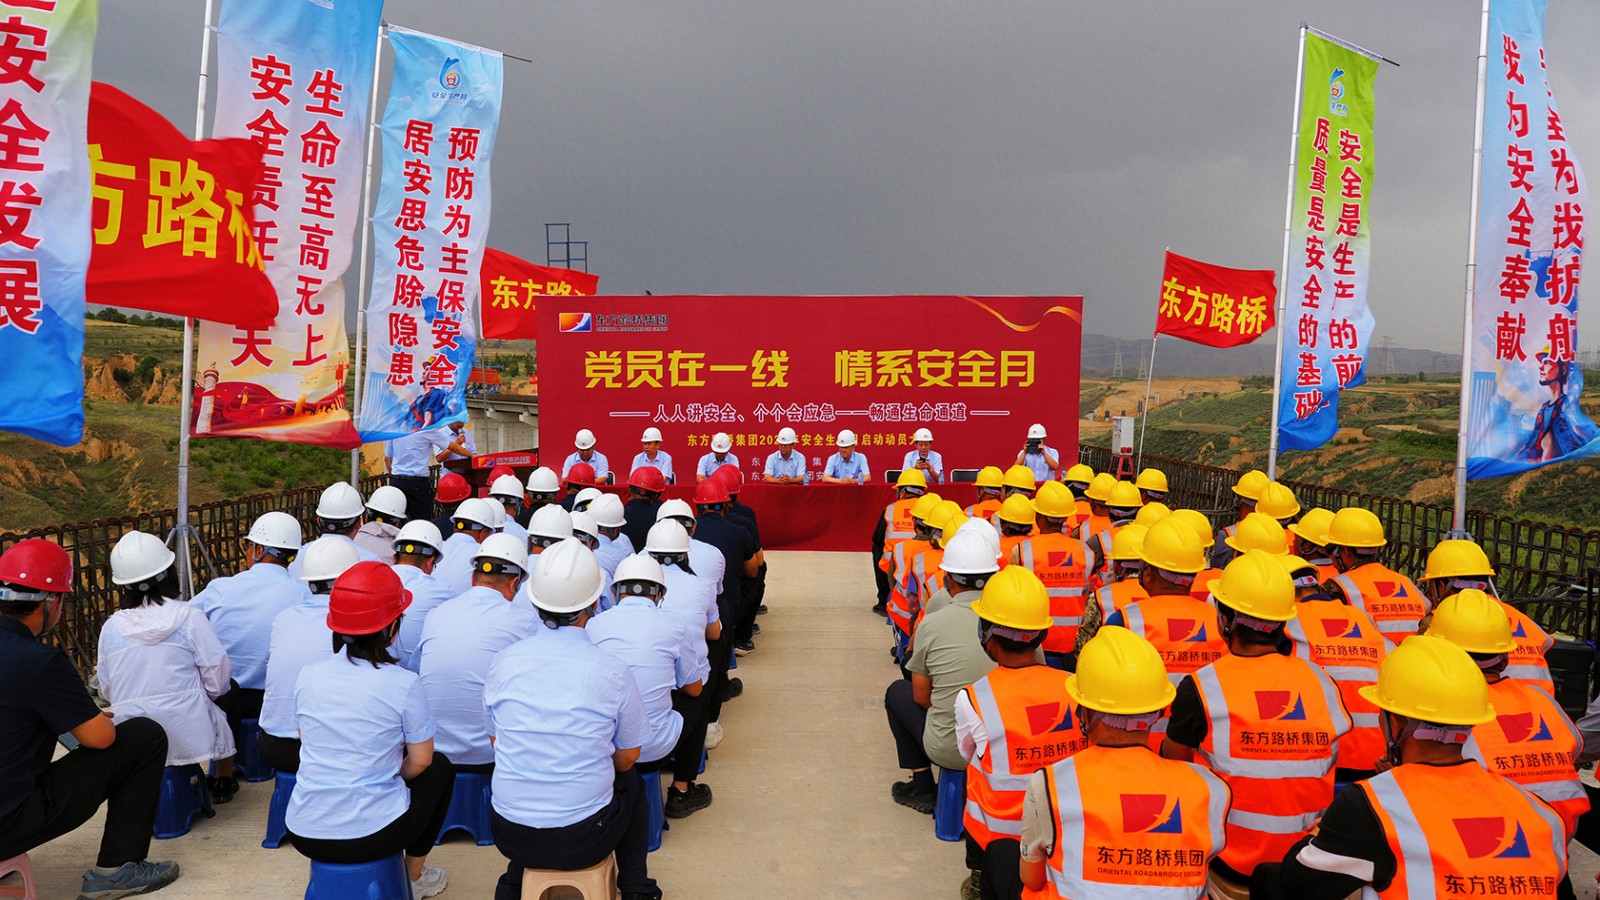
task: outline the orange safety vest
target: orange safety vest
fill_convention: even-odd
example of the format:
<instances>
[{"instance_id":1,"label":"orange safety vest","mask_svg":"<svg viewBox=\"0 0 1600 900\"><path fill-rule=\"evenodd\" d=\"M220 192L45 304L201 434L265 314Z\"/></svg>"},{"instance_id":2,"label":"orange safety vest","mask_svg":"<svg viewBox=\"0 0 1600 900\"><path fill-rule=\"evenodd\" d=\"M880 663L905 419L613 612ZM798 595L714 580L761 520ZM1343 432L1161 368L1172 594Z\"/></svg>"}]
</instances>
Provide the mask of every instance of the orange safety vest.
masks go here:
<instances>
[{"instance_id":1,"label":"orange safety vest","mask_svg":"<svg viewBox=\"0 0 1600 900\"><path fill-rule=\"evenodd\" d=\"M1059 533L1045 533L1018 544L1021 565L1033 571L1046 586L1053 623L1042 646L1046 652L1069 653L1074 650L1078 629L1082 622L1085 605L1086 575L1093 567L1093 558L1081 540Z\"/></svg>"},{"instance_id":2,"label":"orange safety vest","mask_svg":"<svg viewBox=\"0 0 1600 900\"><path fill-rule=\"evenodd\" d=\"M1359 687L1376 682L1379 666L1394 647L1379 631L1370 616L1359 609L1334 600L1310 600L1297 603L1296 618L1287 623L1287 634L1294 642L1294 655L1320 666L1336 684L1352 723L1351 731L1339 740L1339 766L1344 769L1367 771L1375 769L1377 760L1387 755L1387 746L1381 732L1378 707L1359 695Z\"/></svg>"},{"instance_id":3,"label":"orange safety vest","mask_svg":"<svg viewBox=\"0 0 1600 900\"><path fill-rule=\"evenodd\" d=\"M1199 900L1204 897L1208 864L1223 846L1229 791L1221 780L1201 766L1163 758L1144 749L1091 746L1045 770L1055 824L1055 844L1047 861L1045 889L1031 896L1060 900Z\"/></svg>"},{"instance_id":4,"label":"orange safety vest","mask_svg":"<svg viewBox=\"0 0 1600 900\"><path fill-rule=\"evenodd\" d=\"M982 500L966 508L965 513L969 518L990 518L998 512L1002 501L990 498Z\"/></svg>"},{"instance_id":5,"label":"orange safety vest","mask_svg":"<svg viewBox=\"0 0 1600 900\"><path fill-rule=\"evenodd\" d=\"M1576 759L1585 743L1570 719L1548 693L1507 677L1488 686L1495 719L1475 727L1462 755L1481 762L1487 770L1515 782L1551 806L1561 818L1568 838L1574 834L1578 817L1589 810L1590 802L1576 770Z\"/></svg>"},{"instance_id":6,"label":"orange safety vest","mask_svg":"<svg viewBox=\"0 0 1600 900\"><path fill-rule=\"evenodd\" d=\"M1098 516L1091 513L1080 521L1077 527L1076 536L1087 543L1090 538L1094 535L1111 529L1111 521L1109 516Z\"/></svg>"},{"instance_id":7,"label":"orange safety vest","mask_svg":"<svg viewBox=\"0 0 1600 900\"><path fill-rule=\"evenodd\" d=\"M886 565L882 566L891 579L891 590L886 606L890 619L900 632L909 635L912 629L912 621L914 614L909 600L902 589L904 574L908 569L910 556L926 548L914 546L919 543L931 548L931 542L914 538L897 542L892 553L886 555Z\"/></svg>"},{"instance_id":8,"label":"orange safety vest","mask_svg":"<svg viewBox=\"0 0 1600 900\"><path fill-rule=\"evenodd\" d=\"M1210 585L1221 576L1223 570L1215 568L1207 568L1196 575L1195 579L1191 586L1190 596L1197 600L1204 602L1210 602Z\"/></svg>"},{"instance_id":9,"label":"orange safety vest","mask_svg":"<svg viewBox=\"0 0 1600 900\"><path fill-rule=\"evenodd\" d=\"M1003 568L1009 564L1012 549L1029 540L1031 535L1010 536L1002 535L999 540L1000 548L1000 557L998 564Z\"/></svg>"},{"instance_id":10,"label":"orange safety vest","mask_svg":"<svg viewBox=\"0 0 1600 900\"><path fill-rule=\"evenodd\" d=\"M1506 677L1538 687L1548 694L1554 695L1554 682L1544 655L1555 642L1542 628L1524 613L1502 601L1502 606L1512 623L1512 636L1517 646L1509 655L1508 665L1502 674Z\"/></svg>"},{"instance_id":11,"label":"orange safety vest","mask_svg":"<svg viewBox=\"0 0 1600 900\"><path fill-rule=\"evenodd\" d=\"M1195 672L1224 656L1228 650L1228 642L1222 634L1215 608L1185 595L1158 595L1140 599L1121 609L1124 626L1150 641L1162 655L1171 681L1175 685L1181 682L1184 676Z\"/></svg>"},{"instance_id":12,"label":"orange safety vest","mask_svg":"<svg viewBox=\"0 0 1600 900\"><path fill-rule=\"evenodd\" d=\"M1293 656L1244 657L1230 654L1195 673L1193 677L1210 726L1198 752L1205 764L1228 783L1233 795L1222 862L1248 877L1261 862L1279 862L1330 805L1334 794L1334 767L1337 741L1352 727L1333 681L1317 666Z\"/></svg>"},{"instance_id":13,"label":"orange safety vest","mask_svg":"<svg viewBox=\"0 0 1600 900\"><path fill-rule=\"evenodd\" d=\"M1039 665L1018 668L997 668L966 689L968 700L980 718L988 743L968 762L964 822L968 835L983 848L996 838L1020 838L1024 796L1032 773L1071 756L1088 746L1087 737L1078 729L1060 670Z\"/></svg>"},{"instance_id":14,"label":"orange safety vest","mask_svg":"<svg viewBox=\"0 0 1600 900\"><path fill-rule=\"evenodd\" d=\"M921 621L923 608L932 594L927 588L929 576L939 574L938 566L942 560L943 549L929 544L926 548L913 553L909 559L906 569L901 575L897 586L906 599L909 616L912 626L908 633L914 633L916 623Z\"/></svg>"},{"instance_id":15,"label":"orange safety vest","mask_svg":"<svg viewBox=\"0 0 1600 900\"><path fill-rule=\"evenodd\" d=\"M1149 596L1136 579L1125 579L1100 588L1094 593L1101 611L1101 622L1104 623L1111 613L1126 608L1135 602L1145 600Z\"/></svg>"},{"instance_id":16,"label":"orange safety vest","mask_svg":"<svg viewBox=\"0 0 1600 900\"><path fill-rule=\"evenodd\" d=\"M889 574L894 575L891 566L894 550L899 543L915 536L915 527L909 511L917 498L898 499L886 506L883 513L883 519L886 525L883 554L876 562L879 568Z\"/></svg>"},{"instance_id":17,"label":"orange safety vest","mask_svg":"<svg viewBox=\"0 0 1600 900\"><path fill-rule=\"evenodd\" d=\"M1332 581L1340 587L1348 603L1367 612L1387 638L1397 645L1407 637L1417 633L1419 621L1429 612L1429 603L1410 579L1377 562L1361 565L1335 577Z\"/></svg>"},{"instance_id":18,"label":"orange safety vest","mask_svg":"<svg viewBox=\"0 0 1600 900\"><path fill-rule=\"evenodd\" d=\"M1415 900L1491 893L1491 887L1504 887L1508 893L1552 898L1567 869L1567 840L1555 813L1517 784L1470 764L1447 766L1404 764L1359 783L1378 819L1397 866L1393 880L1383 889L1369 888L1362 896L1398 900Z\"/></svg>"}]
</instances>

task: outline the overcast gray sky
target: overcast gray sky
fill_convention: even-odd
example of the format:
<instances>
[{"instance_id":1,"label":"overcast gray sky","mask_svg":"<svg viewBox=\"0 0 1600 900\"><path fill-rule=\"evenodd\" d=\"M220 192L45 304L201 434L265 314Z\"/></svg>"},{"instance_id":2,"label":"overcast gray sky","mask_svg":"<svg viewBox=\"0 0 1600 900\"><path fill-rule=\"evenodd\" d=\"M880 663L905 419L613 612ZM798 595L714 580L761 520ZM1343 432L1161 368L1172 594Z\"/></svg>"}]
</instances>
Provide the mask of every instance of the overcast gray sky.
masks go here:
<instances>
[{"instance_id":1,"label":"overcast gray sky","mask_svg":"<svg viewBox=\"0 0 1600 900\"><path fill-rule=\"evenodd\" d=\"M571 221L605 293L889 294L894 293L1083 294L1087 331L1133 338L1152 330L1163 248L1238 267L1279 268L1298 23L1309 23L1400 61L1379 73L1371 294L1378 330L1402 346L1458 350L1468 214L1479 12L1472 0L1206 0L1202 2L861 0L612 2L608 0L388 0L386 20L534 59L506 64L505 105L494 167L493 246L543 262L545 222ZM94 75L128 90L186 129L192 124L203 4L200 0L105 0ZM1600 3L1550 0L1548 43L1556 97L1579 159L1600 178ZM1600 300L1590 300L1583 316L1582 349L1600 346Z\"/></svg>"}]
</instances>

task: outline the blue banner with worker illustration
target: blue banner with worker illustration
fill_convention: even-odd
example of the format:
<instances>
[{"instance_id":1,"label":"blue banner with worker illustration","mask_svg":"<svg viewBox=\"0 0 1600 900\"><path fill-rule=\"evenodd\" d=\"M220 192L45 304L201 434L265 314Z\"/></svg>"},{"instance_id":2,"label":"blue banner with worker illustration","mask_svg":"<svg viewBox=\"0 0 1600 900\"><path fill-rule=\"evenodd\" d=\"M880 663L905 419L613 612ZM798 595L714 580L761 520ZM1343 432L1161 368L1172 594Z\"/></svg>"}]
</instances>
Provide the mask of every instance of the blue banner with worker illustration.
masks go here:
<instances>
[{"instance_id":1,"label":"blue banner with worker illustration","mask_svg":"<svg viewBox=\"0 0 1600 900\"><path fill-rule=\"evenodd\" d=\"M1600 429L1578 408L1584 380L1577 359L1580 273L1583 259L1587 183L1568 140L1550 85L1544 43L1545 0L1493 0L1490 13L1487 94L1471 348L1471 380L1463 425L1468 433L1468 478L1494 477L1600 453Z\"/></svg>"},{"instance_id":2,"label":"blue banner with worker illustration","mask_svg":"<svg viewBox=\"0 0 1600 900\"><path fill-rule=\"evenodd\" d=\"M389 439L466 419L465 395L476 344L479 278L490 222L490 166L502 99L503 63L501 53L391 26L389 33L396 64L382 124L383 170L373 222L374 267L367 307L366 378L358 424L365 441Z\"/></svg>"}]
</instances>

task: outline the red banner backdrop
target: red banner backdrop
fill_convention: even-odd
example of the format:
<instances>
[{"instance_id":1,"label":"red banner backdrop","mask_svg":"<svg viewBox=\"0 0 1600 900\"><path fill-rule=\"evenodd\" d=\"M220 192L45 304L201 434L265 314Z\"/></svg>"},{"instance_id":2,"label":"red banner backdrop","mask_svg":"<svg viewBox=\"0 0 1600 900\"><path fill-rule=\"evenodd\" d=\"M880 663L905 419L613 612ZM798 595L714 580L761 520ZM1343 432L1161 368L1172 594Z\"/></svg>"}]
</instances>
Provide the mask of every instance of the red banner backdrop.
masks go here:
<instances>
[{"instance_id":1,"label":"red banner backdrop","mask_svg":"<svg viewBox=\"0 0 1600 900\"><path fill-rule=\"evenodd\" d=\"M1267 270L1244 270L1218 266L1186 258L1168 251L1166 255L1156 329L1156 334L1166 334L1213 347L1231 347L1246 344L1271 331L1275 323L1275 301L1274 272Z\"/></svg>"},{"instance_id":2,"label":"red banner backdrop","mask_svg":"<svg viewBox=\"0 0 1600 900\"><path fill-rule=\"evenodd\" d=\"M593 296L597 289L599 276L571 269L539 266L493 248L487 248L480 271L483 338L537 340L537 298L545 296Z\"/></svg>"},{"instance_id":3,"label":"red banner backdrop","mask_svg":"<svg viewBox=\"0 0 1600 900\"><path fill-rule=\"evenodd\" d=\"M855 432L875 480L900 467L917 427L931 428L948 476L953 469L1011 464L1024 447L1028 425L1043 422L1064 465L1076 458L1082 309L1080 297L1004 297L902 296L850 297L648 296L543 299L538 309L542 460L559 471L579 428L592 429L620 482L626 479L645 427L660 427L681 485L689 482L716 432L729 432L747 479L758 479L780 427L793 427L813 478L834 451L833 436L845 427Z\"/></svg>"}]
</instances>

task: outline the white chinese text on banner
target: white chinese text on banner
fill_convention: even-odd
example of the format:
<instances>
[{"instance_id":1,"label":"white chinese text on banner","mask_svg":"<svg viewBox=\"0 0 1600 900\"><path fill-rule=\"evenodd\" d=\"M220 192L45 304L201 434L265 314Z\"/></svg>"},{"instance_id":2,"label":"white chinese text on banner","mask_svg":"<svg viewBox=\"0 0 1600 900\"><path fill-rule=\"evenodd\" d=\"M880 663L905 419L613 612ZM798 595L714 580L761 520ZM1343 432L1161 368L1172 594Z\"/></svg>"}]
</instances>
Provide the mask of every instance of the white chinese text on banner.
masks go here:
<instances>
[{"instance_id":1,"label":"white chinese text on banner","mask_svg":"<svg viewBox=\"0 0 1600 900\"><path fill-rule=\"evenodd\" d=\"M1472 341L1470 398L1468 412L1468 478L1494 477L1600 452L1600 430L1578 408L1583 378L1576 358L1579 291L1587 194L1585 178L1573 154L1549 84L1544 49L1544 0L1493 0L1490 17L1488 71Z\"/></svg>"},{"instance_id":2,"label":"white chinese text on banner","mask_svg":"<svg viewBox=\"0 0 1600 900\"><path fill-rule=\"evenodd\" d=\"M500 53L393 27L388 32L396 63L382 125L383 171L373 223L374 268L367 310L367 361L359 424L364 441L384 440L466 419L465 389L471 370L477 332L474 312L490 220L490 165L501 105L503 61Z\"/></svg>"},{"instance_id":3,"label":"white chinese text on banner","mask_svg":"<svg viewBox=\"0 0 1600 900\"><path fill-rule=\"evenodd\" d=\"M98 17L97 0L13 0L0 7L0 354L8 373L0 390L0 428L68 447L81 441L84 429L82 356L85 315L85 281L91 249L91 179L86 148L91 62Z\"/></svg>"},{"instance_id":4,"label":"white chinese text on banner","mask_svg":"<svg viewBox=\"0 0 1600 900\"><path fill-rule=\"evenodd\" d=\"M263 145L265 166L254 197L256 241L279 298L279 315L273 328L252 330L201 322L193 434L197 436L237 436L350 448L360 443L349 413L344 381L350 364L341 278L350 264L354 236L358 231L366 132L366 115L383 0L225 0L218 25L218 90L214 137L247 137Z\"/></svg>"}]
</instances>

